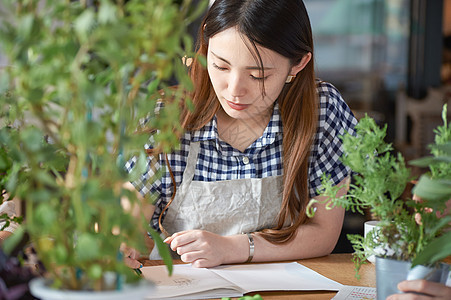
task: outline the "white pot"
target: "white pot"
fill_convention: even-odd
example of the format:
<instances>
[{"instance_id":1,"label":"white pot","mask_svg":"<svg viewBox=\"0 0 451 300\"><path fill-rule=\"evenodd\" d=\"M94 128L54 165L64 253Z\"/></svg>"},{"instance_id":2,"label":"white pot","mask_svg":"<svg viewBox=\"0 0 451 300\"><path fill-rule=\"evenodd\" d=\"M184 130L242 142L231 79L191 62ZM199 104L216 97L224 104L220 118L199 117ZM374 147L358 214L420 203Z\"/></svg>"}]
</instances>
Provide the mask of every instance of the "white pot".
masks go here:
<instances>
[{"instance_id":1,"label":"white pot","mask_svg":"<svg viewBox=\"0 0 451 300\"><path fill-rule=\"evenodd\" d=\"M367 235L371 232L380 230L379 225L380 221L372 220L370 221L366 221L364 224L364 237L366 238ZM381 256L385 255L390 256L394 255L395 253L393 250L388 247L384 247L380 246L373 249L365 249L366 252L374 253L377 255L381 255ZM376 259L376 255L372 255L368 256L367 254L367 260L371 262L373 264L375 264Z\"/></svg>"},{"instance_id":2,"label":"white pot","mask_svg":"<svg viewBox=\"0 0 451 300\"><path fill-rule=\"evenodd\" d=\"M31 280L29 284L30 291L32 295L42 300L77 300L81 299L86 300L121 300L128 299L126 300L143 299L155 290L155 285L151 282L144 279L135 284L125 284L121 290L99 291L93 291L59 290L51 288L46 280L42 278L36 278Z\"/></svg>"}]
</instances>

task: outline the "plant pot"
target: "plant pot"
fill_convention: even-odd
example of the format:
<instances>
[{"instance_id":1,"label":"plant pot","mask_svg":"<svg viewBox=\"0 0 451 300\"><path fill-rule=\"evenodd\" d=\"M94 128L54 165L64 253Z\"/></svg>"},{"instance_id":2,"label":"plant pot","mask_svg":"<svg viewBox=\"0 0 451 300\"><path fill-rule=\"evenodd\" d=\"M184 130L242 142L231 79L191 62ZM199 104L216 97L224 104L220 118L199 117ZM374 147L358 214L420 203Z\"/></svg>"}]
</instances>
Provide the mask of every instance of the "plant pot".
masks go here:
<instances>
[{"instance_id":1,"label":"plant pot","mask_svg":"<svg viewBox=\"0 0 451 300\"><path fill-rule=\"evenodd\" d=\"M377 300L385 300L387 296L397 293L401 293L397 288L398 283L405 280L424 279L435 282L446 283L450 267L448 264L442 263L435 268L423 266L416 266L411 270L411 262L407 261L400 261L386 258L376 257L376 274L377 296Z\"/></svg>"},{"instance_id":2,"label":"plant pot","mask_svg":"<svg viewBox=\"0 0 451 300\"><path fill-rule=\"evenodd\" d=\"M366 246L364 246L365 251L367 256L367 260L373 264L375 264L376 260L376 256L378 255L382 256L387 255L387 256L394 255L395 253L390 247L384 246L377 246L376 248L370 249L366 248ZM380 228L379 226L380 222L381 221L374 220L370 220L372 221L366 221L364 224L364 237L367 238L367 236L371 233L369 232L375 231L379 232ZM378 240L374 239L375 243ZM368 254L371 253L375 253L371 255Z\"/></svg>"},{"instance_id":3,"label":"plant pot","mask_svg":"<svg viewBox=\"0 0 451 300\"><path fill-rule=\"evenodd\" d=\"M42 300L77 300L81 299L86 300L112 300L135 299L142 299L151 294L154 289L155 291L155 285L151 282L144 279L135 284L125 284L121 290L95 291L86 291L82 290L78 291L74 290L59 290L49 287L49 281L42 278L36 278L31 280L29 284L31 294L36 297Z\"/></svg>"}]
</instances>

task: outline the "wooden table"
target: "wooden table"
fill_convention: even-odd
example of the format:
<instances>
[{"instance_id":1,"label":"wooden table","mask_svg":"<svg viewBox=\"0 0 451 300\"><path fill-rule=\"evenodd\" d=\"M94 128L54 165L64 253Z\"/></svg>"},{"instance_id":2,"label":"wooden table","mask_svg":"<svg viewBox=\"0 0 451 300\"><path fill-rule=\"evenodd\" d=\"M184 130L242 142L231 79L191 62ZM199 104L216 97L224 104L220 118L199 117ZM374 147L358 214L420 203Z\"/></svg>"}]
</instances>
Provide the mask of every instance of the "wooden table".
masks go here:
<instances>
[{"instance_id":1,"label":"wooden table","mask_svg":"<svg viewBox=\"0 0 451 300\"><path fill-rule=\"evenodd\" d=\"M376 287L376 282L375 267L370 263L363 265L359 273L360 275L360 281L355 276L354 264L351 260L351 254L333 254L328 256L318 258L301 260L297 261L299 263L319 273L320 274L345 285ZM260 294L264 300L289 299L308 299L315 300L330 299L335 296L336 292L316 291L276 291L272 292L258 292L246 294L247 295L251 295ZM146 266L161 265L163 261L158 261L144 260L142 265ZM180 261L174 261L174 264L183 263Z\"/></svg>"}]
</instances>

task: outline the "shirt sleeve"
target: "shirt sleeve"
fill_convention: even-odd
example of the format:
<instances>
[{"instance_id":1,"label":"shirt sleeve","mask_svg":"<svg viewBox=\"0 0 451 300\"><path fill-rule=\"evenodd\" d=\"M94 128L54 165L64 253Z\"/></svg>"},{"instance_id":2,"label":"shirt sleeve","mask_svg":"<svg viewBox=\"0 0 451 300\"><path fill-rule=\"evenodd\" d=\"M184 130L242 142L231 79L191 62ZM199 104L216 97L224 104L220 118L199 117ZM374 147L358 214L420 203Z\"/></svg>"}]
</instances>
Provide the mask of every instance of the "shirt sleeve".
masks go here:
<instances>
[{"instance_id":1,"label":"shirt sleeve","mask_svg":"<svg viewBox=\"0 0 451 300\"><path fill-rule=\"evenodd\" d=\"M147 197L151 193L155 193L159 194L161 190L161 182L156 175L161 167L159 159L152 155L150 155L145 158L145 168L137 178L131 181L132 184L135 188L143 197ZM139 159L143 159L133 156L126 164L126 169L129 173L133 172L135 168L141 168L137 165L144 162L138 162Z\"/></svg>"},{"instance_id":2,"label":"shirt sleeve","mask_svg":"<svg viewBox=\"0 0 451 300\"><path fill-rule=\"evenodd\" d=\"M134 156L125 163L125 170L129 173L133 172L136 174L131 175L132 178L130 182L134 187L144 198L149 200L157 206L161 202L162 192L162 181L164 174L163 170L166 168L160 158L161 154L157 156L148 154L141 155L139 156ZM153 139L151 135L147 144L145 144L144 149L149 150L153 148ZM152 220L149 220L152 226L155 227Z\"/></svg>"},{"instance_id":3,"label":"shirt sleeve","mask_svg":"<svg viewBox=\"0 0 451 300\"><path fill-rule=\"evenodd\" d=\"M150 192L158 196L161 192L161 181L155 180L157 172L161 167L161 163L158 156L150 155L146 155L144 158L142 155L138 157L134 156L125 163L125 170L129 173L135 172L138 173L134 177L131 182L137 191L145 198ZM149 114L146 118L140 119L138 129L140 131L146 131L149 121L153 116ZM147 142L144 146L144 150L146 151L153 149L155 142L152 132ZM157 116L164 107L163 101L157 101L153 114Z\"/></svg>"},{"instance_id":4,"label":"shirt sleeve","mask_svg":"<svg viewBox=\"0 0 451 300\"><path fill-rule=\"evenodd\" d=\"M333 85L321 81L318 85L319 107L319 114L318 127L317 131L310 155L309 168L309 189L310 197L312 198L318 195L317 191L321 186L321 177L323 173L330 176L335 186L350 174L350 169L343 164L340 159L343 153L341 136L347 133L355 135L354 127L358 122L338 91Z\"/></svg>"}]
</instances>

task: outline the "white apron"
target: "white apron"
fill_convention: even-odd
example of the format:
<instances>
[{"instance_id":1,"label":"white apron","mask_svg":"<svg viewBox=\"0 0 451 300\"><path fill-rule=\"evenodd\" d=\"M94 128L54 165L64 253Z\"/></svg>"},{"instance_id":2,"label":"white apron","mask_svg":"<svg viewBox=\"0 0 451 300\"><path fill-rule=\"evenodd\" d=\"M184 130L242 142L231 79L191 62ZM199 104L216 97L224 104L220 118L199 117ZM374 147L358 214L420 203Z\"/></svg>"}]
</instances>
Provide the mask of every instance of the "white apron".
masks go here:
<instances>
[{"instance_id":1,"label":"white apron","mask_svg":"<svg viewBox=\"0 0 451 300\"><path fill-rule=\"evenodd\" d=\"M187 162L182 181L163 221L163 227L171 234L185 230L200 229L208 231L224 236L256 231L266 228L271 228L276 225L278 213L281 207L283 184L281 175L262 178L239 179L210 182L197 181L193 180L200 144L199 142L191 142ZM149 259L161 259L155 246Z\"/></svg>"}]
</instances>

